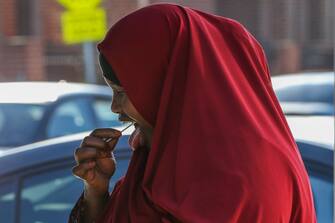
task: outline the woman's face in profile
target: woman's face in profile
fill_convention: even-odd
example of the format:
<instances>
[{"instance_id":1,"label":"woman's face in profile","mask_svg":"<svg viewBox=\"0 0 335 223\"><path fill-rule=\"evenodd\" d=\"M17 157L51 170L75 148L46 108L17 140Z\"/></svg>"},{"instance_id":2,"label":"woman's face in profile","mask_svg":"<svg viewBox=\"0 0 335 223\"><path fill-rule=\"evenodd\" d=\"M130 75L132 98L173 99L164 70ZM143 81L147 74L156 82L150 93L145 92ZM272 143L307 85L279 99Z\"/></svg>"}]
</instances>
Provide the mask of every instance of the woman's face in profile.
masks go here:
<instances>
[{"instance_id":1,"label":"woman's face in profile","mask_svg":"<svg viewBox=\"0 0 335 223\"><path fill-rule=\"evenodd\" d=\"M152 126L144 119L136 109L126 94L122 86L117 85L111 81L105 78L104 78L108 86L112 88L113 92L113 97L111 107L112 112L119 114L119 120L122 121L128 121L135 122L144 130L151 130Z\"/></svg>"},{"instance_id":2,"label":"woman's face in profile","mask_svg":"<svg viewBox=\"0 0 335 223\"><path fill-rule=\"evenodd\" d=\"M100 66L102 70L104 79L107 84L113 91L113 96L111 105L111 109L113 113L119 114L119 120L125 122L135 122L135 127L137 132L142 132L141 142L145 144L150 148L151 146L151 140L152 136L153 128L142 116L136 109L126 94L123 88L117 79L112 69L104 58L102 54L100 54L99 57ZM109 74L110 78L106 78L105 74Z\"/></svg>"}]
</instances>

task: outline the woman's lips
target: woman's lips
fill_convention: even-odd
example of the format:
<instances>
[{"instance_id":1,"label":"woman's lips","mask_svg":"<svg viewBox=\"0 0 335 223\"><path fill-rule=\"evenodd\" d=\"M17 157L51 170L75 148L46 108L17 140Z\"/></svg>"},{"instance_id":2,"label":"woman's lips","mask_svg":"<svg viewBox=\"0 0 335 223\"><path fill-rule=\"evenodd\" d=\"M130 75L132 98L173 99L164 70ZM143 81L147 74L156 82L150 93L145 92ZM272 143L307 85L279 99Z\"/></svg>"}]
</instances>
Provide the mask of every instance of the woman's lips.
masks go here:
<instances>
[{"instance_id":1,"label":"woman's lips","mask_svg":"<svg viewBox=\"0 0 335 223\"><path fill-rule=\"evenodd\" d=\"M119 116L118 120L122 122L134 122L134 120L133 120L127 116L125 115L119 115Z\"/></svg>"}]
</instances>

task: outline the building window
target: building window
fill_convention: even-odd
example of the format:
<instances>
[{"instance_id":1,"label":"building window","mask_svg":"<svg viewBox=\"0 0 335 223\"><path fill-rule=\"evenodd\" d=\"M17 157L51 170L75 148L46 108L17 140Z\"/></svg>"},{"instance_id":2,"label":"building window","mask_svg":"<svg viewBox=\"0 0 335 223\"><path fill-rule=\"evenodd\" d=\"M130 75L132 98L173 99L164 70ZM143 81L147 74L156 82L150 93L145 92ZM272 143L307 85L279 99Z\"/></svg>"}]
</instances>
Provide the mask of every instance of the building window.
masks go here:
<instances>
[{"instance_id":1,"label":"building window","mask_svg":"<svg viewBox=\"0 0 335 223\"><path fill-rule=\"evenodd\" d=\"M33 14L34 0L18 0L17 3L17 35L24 36L32 35L33 33Z\"/></svg>"},{"instance_id":2,"label":"building window","mask_svg":"<svg viewBox=\"0 0 335 223\"><path fill-rule=\"evenodd\" d=\"M325 1L323 0L314 1L316 0L310 0L309 3L309 39L313 41L314 40L320 40L325 39L325 12Z\"/></svg>"}]
</instances>

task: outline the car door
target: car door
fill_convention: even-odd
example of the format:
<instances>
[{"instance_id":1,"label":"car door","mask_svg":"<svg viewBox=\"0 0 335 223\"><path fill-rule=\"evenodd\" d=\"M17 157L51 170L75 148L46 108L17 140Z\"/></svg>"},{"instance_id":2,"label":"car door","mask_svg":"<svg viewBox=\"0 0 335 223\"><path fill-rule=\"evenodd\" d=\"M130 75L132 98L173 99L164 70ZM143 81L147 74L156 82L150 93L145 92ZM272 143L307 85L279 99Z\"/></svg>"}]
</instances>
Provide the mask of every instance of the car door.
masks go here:
<instances>
[{"instance_id":1,"label":"car door","mask_svg":"<svg viewBox=\"0 0 335 223\"><path fill-rule=\"evenodd\" d=\"M11 181L0 183L0 222L13 223L54 223L67 222L70 211L81 194L83 190L83 182L79 179L73 176L71 170L75 164L73 160L58 161L57 164L51 163L39 165L29 168L19 175L15 175L19 180L18 187L15 187L15 181ZM116 181L124 175L128 166L129 156L124 154L120 156L116 154L118 161L118 167L114 175L111 180L110 187L110 191L112 190Z\"/></svg>"},{"instance_id":2,"label":"car door","mask_svg":"<svg viewBox=\"0 0 335 223\"><path fill-rule=\"evenodd\" d=\"M313 194L314 204L316 211L318 223L333 223L333 150L329 149L323 145L314 143L297 141L304 163L308 173L312 189Z\"/></svg>"},{"instance_id":3,"label":"car door","mask_svg":"<svg viewBox=\"0 0 335 223\"><path fill-rule=\"evenodd\" d=\"M325 174L321 172L317 171L310 171L309 175L312 188L313 191L314 203L317 215L318 223L332 223L333 221L333 179L329 177L325 176Z\"/></svg>"},{"instance_id":4,"label":"car door","mask_svg":"<svg viewBox=\"0 0 335 223\"><path fill-rule=\"evenodd\" d=\"M308 171L310 182L312 187L314 203L317 215L318 223L333 223L333 184L332 167L328 166L328 167L320 163L310 160L305 160L305 164Z\"/></svg>"},{"instance_id":5,"label":"car door","mask_svg":"<svg viewBox=\"0 0 335 223\"><path fill-rule=\"evenodd\" d=\"M17 181L14 179L8 179L10 180L5 180L0 183L0 222L13 223L15 223L15 211L16 205Z\"/></svg>"}]
</instances>

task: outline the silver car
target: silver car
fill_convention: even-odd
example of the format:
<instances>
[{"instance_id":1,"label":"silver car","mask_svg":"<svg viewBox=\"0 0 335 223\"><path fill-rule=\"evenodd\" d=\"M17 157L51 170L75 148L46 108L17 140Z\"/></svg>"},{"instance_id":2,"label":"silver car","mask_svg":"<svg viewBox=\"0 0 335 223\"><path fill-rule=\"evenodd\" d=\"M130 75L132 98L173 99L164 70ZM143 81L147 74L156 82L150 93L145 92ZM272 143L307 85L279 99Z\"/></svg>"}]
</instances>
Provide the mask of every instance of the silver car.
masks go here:
<instances>
[{"instance_id":1,"label":"silver car","mask_svg":"<svg viewBox=\"0 0 335 223\"><path fill-rule=\"evenodd\" d=\"M272 78L272 84L276 94L280 102L281 106L283 110L286 115L334 115L334 72L311 72L309 73L303 73L291 74L276 76Z\"/></svg>"}]
</instances>

